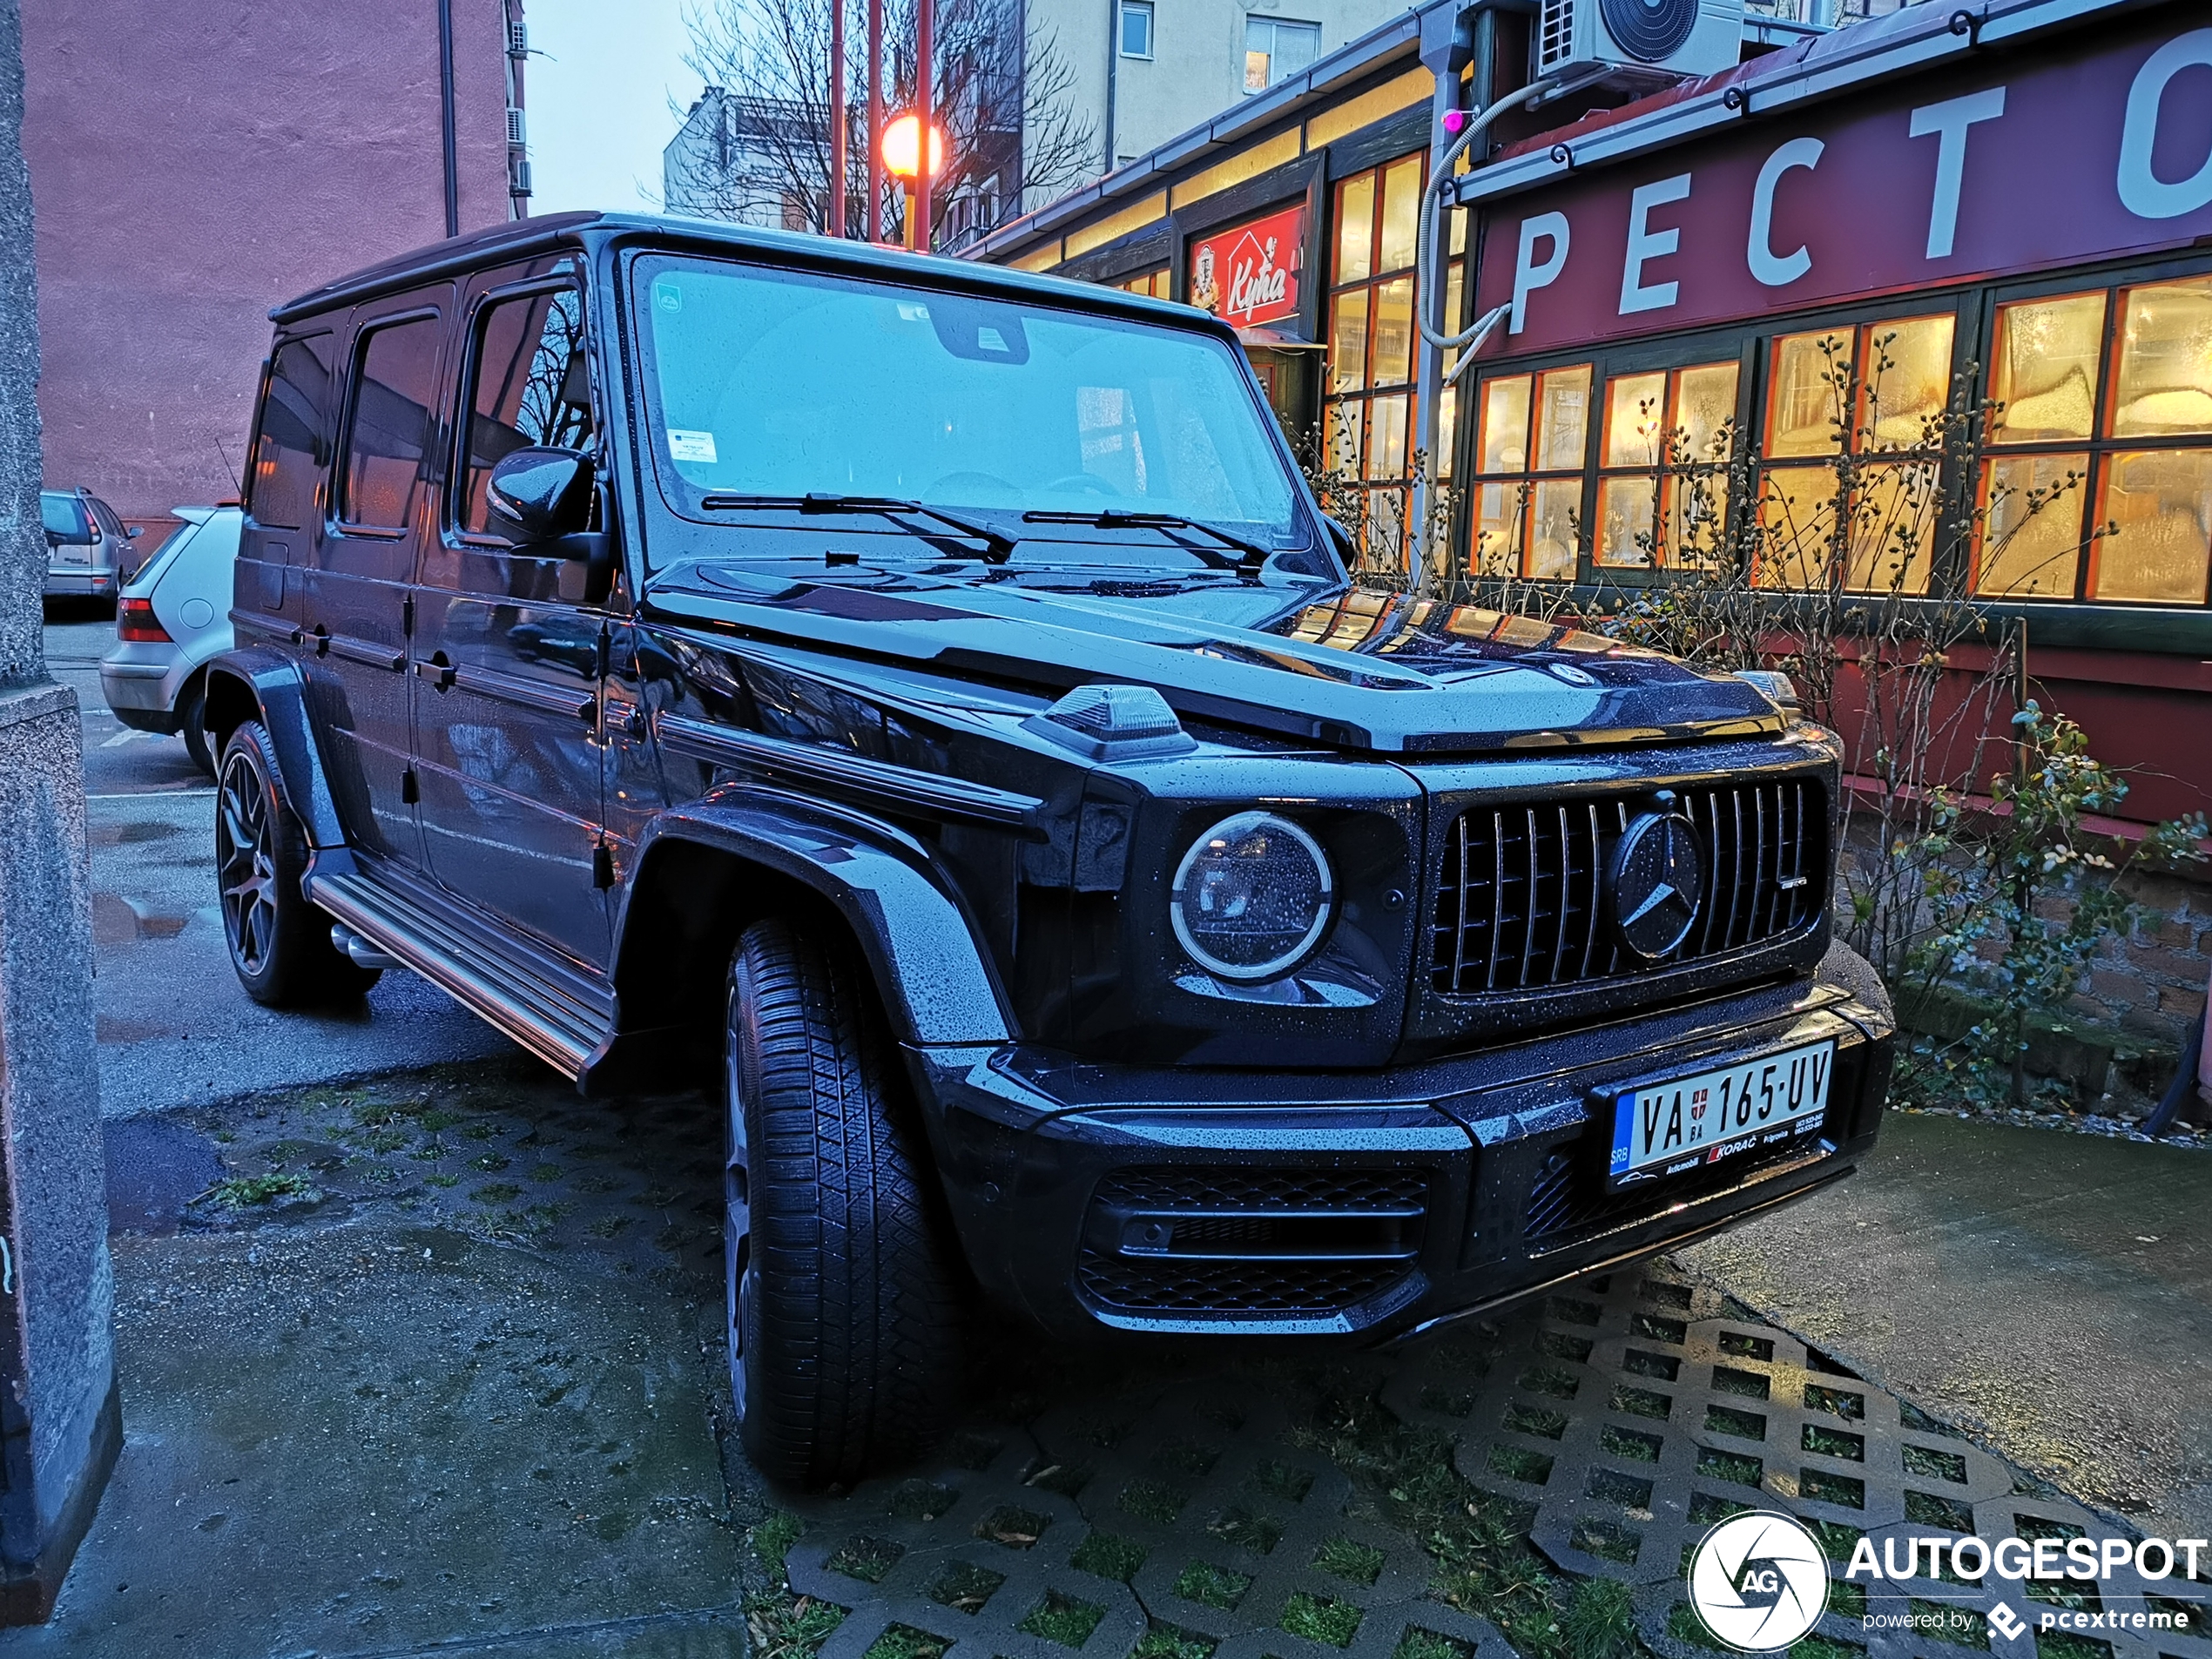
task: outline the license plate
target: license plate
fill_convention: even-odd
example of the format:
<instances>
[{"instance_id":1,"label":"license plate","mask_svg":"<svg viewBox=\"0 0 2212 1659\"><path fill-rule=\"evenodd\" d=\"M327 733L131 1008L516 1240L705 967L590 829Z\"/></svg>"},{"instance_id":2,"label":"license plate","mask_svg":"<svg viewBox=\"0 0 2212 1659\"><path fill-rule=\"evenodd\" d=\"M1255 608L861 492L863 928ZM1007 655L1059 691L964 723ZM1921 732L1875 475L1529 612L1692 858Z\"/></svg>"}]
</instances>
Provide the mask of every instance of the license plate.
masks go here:
<instances>
[{"instance_id":1,"label":"license plate","mask_svg":"<svg viewBox=\"0 0 2212 1659\"><path fill-rule=\"evenodd\" d=\"M1608 1169L1608 1184L1616 1187L1663 1177L1817 1132L1827 1107L1834 1066L1835 1043L1829 1040L1760 1056L1729 1067L1631 1087L1615 1096L1614 1132Z\"/></svg>"}]
</instances>

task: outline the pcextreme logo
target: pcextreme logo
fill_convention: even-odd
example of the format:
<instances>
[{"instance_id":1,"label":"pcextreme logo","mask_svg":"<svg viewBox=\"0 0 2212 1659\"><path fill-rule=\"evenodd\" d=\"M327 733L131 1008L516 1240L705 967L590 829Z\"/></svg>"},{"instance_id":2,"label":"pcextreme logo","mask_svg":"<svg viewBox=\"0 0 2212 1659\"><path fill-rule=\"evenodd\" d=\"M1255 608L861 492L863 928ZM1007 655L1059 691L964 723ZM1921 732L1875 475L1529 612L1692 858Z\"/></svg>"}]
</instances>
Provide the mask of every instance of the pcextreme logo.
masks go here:
<instances>
[{"instance_id":1,"label":"pcextreme logo","mask_svg":"<svg viewBox=\"0 0 2212 1659\"><path fill-rule=\"evenodd\" d=\"M1828 1589L1827 1560L1820 1541L1801 1523L1784 1514L1755 1511L1731 1517L1713 1527L1697 1546L1688 1573L1690 1604L1715 1639L1739 1651L1760 1653L1786 1649L1812 1629L1825 1610Z\"/></svg>"}]
</instances>

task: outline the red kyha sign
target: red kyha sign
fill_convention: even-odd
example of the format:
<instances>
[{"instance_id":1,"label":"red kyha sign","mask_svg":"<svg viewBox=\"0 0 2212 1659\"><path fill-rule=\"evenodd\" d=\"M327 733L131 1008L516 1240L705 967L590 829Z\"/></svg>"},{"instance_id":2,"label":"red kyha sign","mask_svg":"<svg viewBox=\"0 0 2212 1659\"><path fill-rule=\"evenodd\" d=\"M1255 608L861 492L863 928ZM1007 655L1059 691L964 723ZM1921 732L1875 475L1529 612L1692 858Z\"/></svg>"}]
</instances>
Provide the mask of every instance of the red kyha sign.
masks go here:
<instances>
[{"instance_id":1,"label":"red kyha sign","mask_svg":"<svg viewBox=\"0 0 2212 1659\"><path fill-rule=\"evenodd\" d=\"M1492 204L1478 286L1479 307L1514 307L1491 355L1554 348L2188 243L2212 232L2212 27L2181 28L2205 14L2194 3L2161 8L2158 24L2086 32L2038 59L1966 59L1947 72L1792 117L1750 121L1740 130Z\"/></svg>"},{"instance_id":2,"label":"red kyha sign","mask_svg":"<svg viewBox=\"0 0 2212 1659\"><path fill-rule=\"evenodd\" d=\"M1299 308L1306 209L1301 205L1191 243L1188 252L1189 301L1239 327L1296 317Z\"/></svg>"}]
</instances>

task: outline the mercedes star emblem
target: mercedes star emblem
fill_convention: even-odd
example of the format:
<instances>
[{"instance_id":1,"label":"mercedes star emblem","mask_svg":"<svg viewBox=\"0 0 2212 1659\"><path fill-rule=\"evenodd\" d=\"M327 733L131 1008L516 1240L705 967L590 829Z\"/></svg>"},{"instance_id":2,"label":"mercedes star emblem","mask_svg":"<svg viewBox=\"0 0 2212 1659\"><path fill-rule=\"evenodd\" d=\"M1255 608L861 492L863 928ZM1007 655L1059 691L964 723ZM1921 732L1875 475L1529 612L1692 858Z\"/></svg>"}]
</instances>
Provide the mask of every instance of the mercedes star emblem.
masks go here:
<instances>
[{"instance_id":1,"label":"mercedes star emblem","mask_svg":"<svg viewBox=\"0 0 2212 1659\"><path fill-rule=\"evenodd\" d=\"M1618 845L1610 869L1615 926L1624 948L1647 964L1663 959L1682 945L1696 921L1703 898L1702 848L1697 829L1688 818L1674 811L1646 813L1629 825Z\"/></svg>"}]
</instances>

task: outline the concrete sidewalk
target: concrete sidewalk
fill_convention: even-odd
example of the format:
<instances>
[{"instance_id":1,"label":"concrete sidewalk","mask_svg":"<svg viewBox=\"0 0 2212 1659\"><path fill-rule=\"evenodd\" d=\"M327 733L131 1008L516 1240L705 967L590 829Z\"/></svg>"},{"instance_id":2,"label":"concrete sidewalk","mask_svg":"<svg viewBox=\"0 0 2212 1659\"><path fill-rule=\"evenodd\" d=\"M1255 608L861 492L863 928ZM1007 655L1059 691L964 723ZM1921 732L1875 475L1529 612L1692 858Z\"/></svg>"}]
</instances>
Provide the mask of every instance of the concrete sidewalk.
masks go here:
<instances>
[{"instance_id":1,"label":"concrete sidewalk","mask_svg":"<svg viewBox=\"0 0 2212 1659\"><path fill-rule=\"evenodd\" d=\"M2160 1535L2212 1536L2212 1152L1892 1111L1875 1156L1853 1178L1810 1201L1678 1253L1678 1261L1765 1316L2081 1501Z\"/></svg>"}]
</instances>

